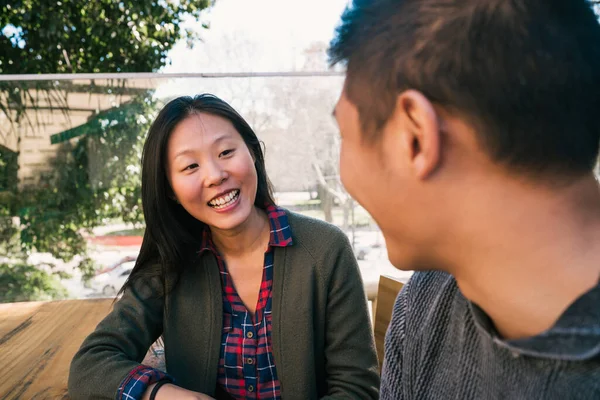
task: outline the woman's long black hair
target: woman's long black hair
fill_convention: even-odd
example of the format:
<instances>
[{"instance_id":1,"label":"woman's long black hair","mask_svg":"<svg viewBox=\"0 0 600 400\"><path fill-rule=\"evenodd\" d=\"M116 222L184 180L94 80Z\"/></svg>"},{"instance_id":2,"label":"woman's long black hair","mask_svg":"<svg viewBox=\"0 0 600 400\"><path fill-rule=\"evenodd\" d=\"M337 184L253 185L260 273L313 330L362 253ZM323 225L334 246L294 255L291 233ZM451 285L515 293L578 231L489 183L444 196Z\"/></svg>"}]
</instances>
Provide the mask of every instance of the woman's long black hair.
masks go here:
<instances>
[{"instance_id":1,"label":"woman's long black hair","mask_svg":"<svg viewBox=\"0 0 600 400\"><path fill-rule=\"evenodd\" d=\"M141 186L143 210L146 227L139 255L134 268L120 292L131 286L140 278L161 278L163 285L160 295L165 294L175 285L186 262L199 248L202 231L205 225L192 216L173 199L173 193L167 178L167 167L166 153L169 138L174 128L188 116L198 113L209 113L229 120L241 136L254 157L258 183L254 206L264 209L267 204L274 204L271 183L267 177L262 144L246 121L226 102L211 94L203 94L193 97L185 96L176 98L164 106L151 126L144 146L142 158L142 179Z\"/></svg>"}]
</instances>

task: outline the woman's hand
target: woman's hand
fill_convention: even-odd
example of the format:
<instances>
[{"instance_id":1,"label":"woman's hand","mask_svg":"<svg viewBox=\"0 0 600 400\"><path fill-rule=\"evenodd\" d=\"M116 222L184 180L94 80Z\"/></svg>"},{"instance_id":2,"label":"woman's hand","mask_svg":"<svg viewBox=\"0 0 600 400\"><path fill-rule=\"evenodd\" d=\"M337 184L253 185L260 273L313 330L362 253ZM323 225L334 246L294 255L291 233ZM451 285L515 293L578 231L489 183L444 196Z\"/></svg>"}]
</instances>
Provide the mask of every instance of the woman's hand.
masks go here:
<instances>
[{"instance_id":1,"label":"woman's hand","mask_svg":"<svg viewBox=\"0 0 600 400\"><path fill-rule=\"evenodd\" d=\"M214 400L213 398L207 395L200 393L191 391L177 386L173 384L164 384L157 392L154 400ZM153 389L156 384L150 384L146 390L142 399L143 400L148 400Z\"/></svg>"}]
</instances>

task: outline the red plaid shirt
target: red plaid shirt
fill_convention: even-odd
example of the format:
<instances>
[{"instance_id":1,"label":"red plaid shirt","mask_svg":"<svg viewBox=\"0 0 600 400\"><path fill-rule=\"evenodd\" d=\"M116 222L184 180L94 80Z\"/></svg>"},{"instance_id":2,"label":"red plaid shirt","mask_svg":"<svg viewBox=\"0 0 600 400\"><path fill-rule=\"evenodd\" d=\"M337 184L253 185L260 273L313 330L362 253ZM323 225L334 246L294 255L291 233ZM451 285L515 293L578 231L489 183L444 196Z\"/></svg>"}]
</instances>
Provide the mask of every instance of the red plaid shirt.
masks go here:
<instances>
[{"instance_id":1,"label":"red plaid shirt","mask_svg":"<svg viewBox=\"0 0 600 400\"><path fill-rule=\"evenodd\" d=\"M137 400L142 399L144 393L147 387L153 383L157 382L162 379L171 379L163 372L153 368L142 365L137 366L139 367L134 368L122 382L118 390L116 397L117 400Z\"/></svg>"},{"instance_id":2,"label":"red plaid shirt","mask_svg":"<svg viewBox=\"0 0 600 400\"><path fill-rule=\"evenodd\" d=\"M211 251L215 256L220 269L223 293L223 329L218 370L217 398L228 396L235 399L280 399L280 385L277 375L271 342L271 292L273 276L273 247L283 247L292 245L292 234L285 211L275 206L267 206L267 213L271 228L269 246L266 252L262 279L258 302L254 318L250 314L239 297L227 272L225 262L214 246L208 229L204 231L200 252ZM163 372L143 365L136 368L123 380L116 395L117 400L136 400L141 399L147 387L161 379L172 379Z\"/></svg>"},{"instance_id":3,"label":"red plaid shirt","mask_svg":"<svg viewBox=\"0 0 600 400\"><path fill-rule=\"evenodd\" d=\"M273 247L284 247L292 244L291 230L285 211L274 206L268 206L267 211L271 229L269 245L265 254L262 280L254 318L248 310L237 293L224 261L212 242L209 229L204 231L202 251L211 251L216 257L221 276L223 297L223 328L217 381L219 393L227 393L232 399L266 399L271 400L280 399L280 387L272 351L271 336L272 318L271 314L273 271Z\"/></svg>"}]
</instances>

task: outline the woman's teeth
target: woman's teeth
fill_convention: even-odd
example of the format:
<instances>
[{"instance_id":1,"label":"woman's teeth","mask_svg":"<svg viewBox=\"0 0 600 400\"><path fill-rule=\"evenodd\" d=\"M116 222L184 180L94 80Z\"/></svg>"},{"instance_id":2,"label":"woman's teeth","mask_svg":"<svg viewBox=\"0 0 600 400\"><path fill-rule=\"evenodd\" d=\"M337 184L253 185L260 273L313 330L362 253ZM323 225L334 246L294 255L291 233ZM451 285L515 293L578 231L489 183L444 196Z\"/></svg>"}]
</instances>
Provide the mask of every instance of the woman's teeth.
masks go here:
<instances>
[{"instance_id":1,"label":"woman's teeth","mask_svg":"<svg viewBox=\"0 0 600 400\"><path fill-rule=\"evenodd\" d=\"M209 205L210 206L216 209L221 209L226 207L234 203L237 199L239 195L239 190L233 190L226 195L212 200L208 203Z\"/></svg>"}]
</instances>

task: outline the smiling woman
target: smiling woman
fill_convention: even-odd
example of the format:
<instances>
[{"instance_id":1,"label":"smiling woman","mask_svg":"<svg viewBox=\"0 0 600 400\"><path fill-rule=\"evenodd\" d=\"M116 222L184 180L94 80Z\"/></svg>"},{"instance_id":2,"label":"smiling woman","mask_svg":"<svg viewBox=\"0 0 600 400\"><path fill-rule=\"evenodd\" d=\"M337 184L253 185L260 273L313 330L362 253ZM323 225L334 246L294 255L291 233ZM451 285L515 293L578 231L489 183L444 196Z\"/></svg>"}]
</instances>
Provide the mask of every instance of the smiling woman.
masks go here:
<instances>
[{"instance_id":1,"label":"smiling woman","mask_svg":"<svg viewBox=\"0 0 600 400\"><path fill-rule=\"evenodd\" d=\"M176 200L195 218L211 226L213 230L226 230L241 226L248 221L252 225L253 220L259 218L258 208L254 208L258 185L258 174L254 164L254 152L260 151L260 147L250 150L243 138L230 121L222 117L204 112L195 112L179 123L171 133L167 153L167 163L168 179ZM259 207L264 209L267 204L263 204Z\"/></svg>"},{"instance_id":2,"label":"smiling woman","mask_svg":"<svg viewBox=\"0 0 600 400\"><path fill-rule=\"evenodd\" d=\"M377 361L367 305L359 270L347 237L337 227L281 209L274 202L260 142L251 128L233 108L213 95L176 98L164 107L150 129L144 149L142 175L142 200L147 227L139 257L114 309L86 340L72 362L69 384L71 398L164 399L174 398L215 399L374 399L378 398L379 379ZM159 336L163 336L167 371L162 371L140 364L149 347Z\"/></svg>"}]
</instances>

